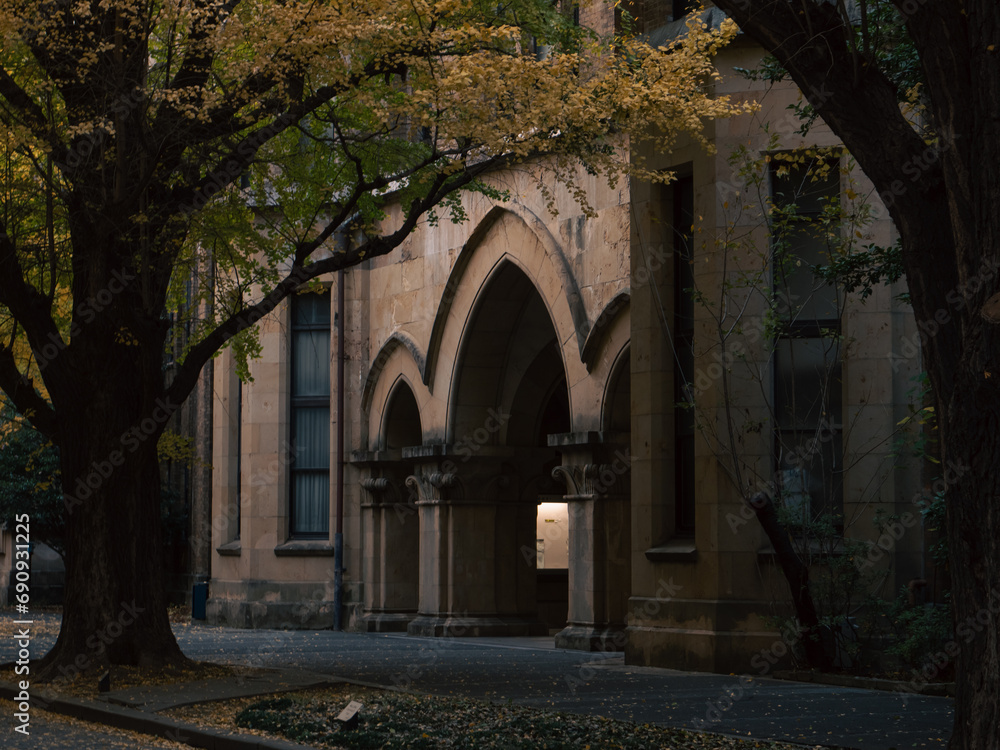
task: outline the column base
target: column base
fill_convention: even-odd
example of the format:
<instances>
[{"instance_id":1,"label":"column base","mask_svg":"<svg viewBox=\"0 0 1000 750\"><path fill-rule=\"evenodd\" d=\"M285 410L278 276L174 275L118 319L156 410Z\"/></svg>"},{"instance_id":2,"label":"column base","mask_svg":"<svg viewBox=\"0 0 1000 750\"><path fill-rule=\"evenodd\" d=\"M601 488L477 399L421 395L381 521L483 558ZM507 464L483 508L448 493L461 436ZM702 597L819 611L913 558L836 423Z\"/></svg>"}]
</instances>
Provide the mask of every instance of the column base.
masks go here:
<instances>
[{"instance_id":1,"label":"column base","mask_svg":"<svg viewBox=\"0 0 1000 750\"><path fill-rule=\"evenodd\" d=\"M599 626L584 624L570 624L555 636L555 644L557 648L593 652L624 652L627 638L625 625L613 625Z\"/></svg>"},{"instance_id":2,"label":"column base","mask_svg":"<svg viewBox=\"0 0 1000 750\"><path fill-rule=\"evenodd\" d=\"M547 635L547 627L541 622L532 618L490 616L482 617L447 617L428 615L419 615L407 627L407 635L430 637L517 637Z\"/></svg>"}]
</instances>

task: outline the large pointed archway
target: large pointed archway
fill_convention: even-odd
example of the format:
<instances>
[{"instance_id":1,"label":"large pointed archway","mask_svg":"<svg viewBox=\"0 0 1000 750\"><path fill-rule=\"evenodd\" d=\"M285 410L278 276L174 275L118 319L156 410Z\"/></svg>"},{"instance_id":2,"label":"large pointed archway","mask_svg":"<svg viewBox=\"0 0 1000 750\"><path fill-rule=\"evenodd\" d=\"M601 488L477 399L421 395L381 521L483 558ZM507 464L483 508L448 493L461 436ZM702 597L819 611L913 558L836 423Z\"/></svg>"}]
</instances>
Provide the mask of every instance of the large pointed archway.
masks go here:
<instances>
[{"instance_id":1,"label":"large pointed archway","mask_svg":"<svg viewBox=\"0 0 1000 750\"><path fill-rule=\"evenodd\" d=\"M437 451L427 451L426 461L414 480L420 487L421 541L420 616L410 625L409 632L419 634L545 634L550 626L539 619L537 508L542 496L561 494L550 473L559 460L557 451L547 446L547 434L571 430L571 412L561 349L546 303L525 273L511 261L501 262L483 285L464 329L454 366L449 411L448 444Z\"/></svg>"}]
</instances>

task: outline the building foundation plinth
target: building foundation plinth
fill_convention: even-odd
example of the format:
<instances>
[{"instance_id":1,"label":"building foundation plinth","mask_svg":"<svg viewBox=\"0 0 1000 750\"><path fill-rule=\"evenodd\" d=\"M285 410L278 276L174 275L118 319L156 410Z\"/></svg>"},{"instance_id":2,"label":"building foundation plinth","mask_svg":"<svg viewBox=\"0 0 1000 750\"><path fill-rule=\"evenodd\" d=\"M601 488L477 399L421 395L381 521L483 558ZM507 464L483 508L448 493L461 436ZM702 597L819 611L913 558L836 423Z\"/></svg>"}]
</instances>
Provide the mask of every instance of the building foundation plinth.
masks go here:
<instances>
[{"instance_id":1,"label":"building foundation plinth","mask_svg":"<svg viewBox=\"0 0 1000 750\"><path fill-rule=\"evenodd\" d=\"M517 637L546 635L545 625L536 619L528 618L487 616L483 617L469 616L426 616L422 615L410 622L407 631L409 635L429 637Z\"/></svg>"},{"instance_id":2,"label":"building foundation plinth","mask_svg":"<svg viewBox=\"0 0 1000 750\"><path fill-rule=\"evenodd\" d=\"M577 624L568 625L555 636L555 644L557 648L563 649L596 652L621 652L625 650L626 640L626 628L622 625L617 625L600 627Z\"/></svg>"}]
</instances>

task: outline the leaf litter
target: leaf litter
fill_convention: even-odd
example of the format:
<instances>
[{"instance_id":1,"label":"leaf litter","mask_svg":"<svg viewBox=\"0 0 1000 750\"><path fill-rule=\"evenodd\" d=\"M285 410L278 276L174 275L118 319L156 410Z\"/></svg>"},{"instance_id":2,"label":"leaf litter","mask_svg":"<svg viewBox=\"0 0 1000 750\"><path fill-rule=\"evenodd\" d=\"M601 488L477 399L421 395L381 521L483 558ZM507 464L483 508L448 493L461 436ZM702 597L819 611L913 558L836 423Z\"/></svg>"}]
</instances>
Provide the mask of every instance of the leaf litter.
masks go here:
<instances>
[{"instance_id":1,"label":"leaf litter","mask_svg":"<svg viewBox=\"0 0 1000 750\"><path fill-rule=\"evenodd\" d=\"M345 684L330 688L200 704L163 712L173 717L200 726L267 737L277 737L317 747L398 750L429 750L457 748L464 750L606 750L802 750L802 745L747 739L532 708L506 703L498 703L458 698L422 696ZM340 728L335 717L353 699L363 704L356 727Z\"/></svg>"}]
</instances>

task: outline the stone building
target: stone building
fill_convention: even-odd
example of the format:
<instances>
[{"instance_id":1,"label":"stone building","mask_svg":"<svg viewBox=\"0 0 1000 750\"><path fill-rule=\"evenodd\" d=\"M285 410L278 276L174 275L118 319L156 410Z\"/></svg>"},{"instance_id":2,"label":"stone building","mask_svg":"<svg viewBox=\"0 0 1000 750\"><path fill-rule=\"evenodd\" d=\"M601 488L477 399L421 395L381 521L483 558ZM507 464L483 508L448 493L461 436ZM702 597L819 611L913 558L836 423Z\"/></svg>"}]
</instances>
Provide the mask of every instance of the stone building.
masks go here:
<instances>
[{"instance_id":1,"label":"stone building","mask_svg":"<svg viewBox=\"0 0 1000 750\"><path fill-rule=\"evenodd\" d=\"M775 286L774 274L721 237L752 238L760 249L772 247L764 212L735 211L748 189L729 158L737 148L762 159L779 149L837 144L821 122L803 137L788 106L802 100L795 87L749 81L734 69L755 67L762 53L742 38L719 54L717 91L763 103L758 113L707 124L714 154L689 143L651 158L678 177L667 185L607 184L581 175L594 214L586 215L568 194L557 196L557 215L549 213L534 172L524 168L491 177L511 198L500 205L477 195L465 196L466 223L420 227L397 251L325 280L326 292L297 295L261 322L262 356L251 364L252 383L239 383L228 351L215 362L212 542L208 619L229 626L322 628L334 625L335 534L343 538L343 627L429 636L551 634L561 648L624 650L629 663L720 671L746 671L753 656L772 648L779 636L768 616L787 611L787 589L769 546L732 479L736 463L758 484L784 487L783 499L843 518L844 535L870 534L876 511L904 513L920 488L919 469L897 471L890 438L907 412L907 392L920 360L903 352L916 332L896 289L878 287L865 302L811 284L800 272L789 282L813 302L799 304L797 320L777 330L751 289L740 289L734 269ZM893 541L893 553L878 561L887 592L926 574L918 528ZM822 197L865 194L867 182L845 156L834 156L833 174L807 187L803 210L820 210ZM730 294L741 307L743 344L734 356L735 339L720 340L714 294ZM679 31L655 6L641 21L655 42ZM891 244L894 230L877 214L860 232L866 241ZM790 465L784 433L818 434L822 437L798 452L799 464ZM767 165L759 188L774 195L791 177ZM739 447L718 438L740 413ZM800 410L788 406L784 388L810 401ZM597 2L587 10L613 23L613 10ZM806 269L817 248L800 238Z\"/></svg>"}]
</instances>

